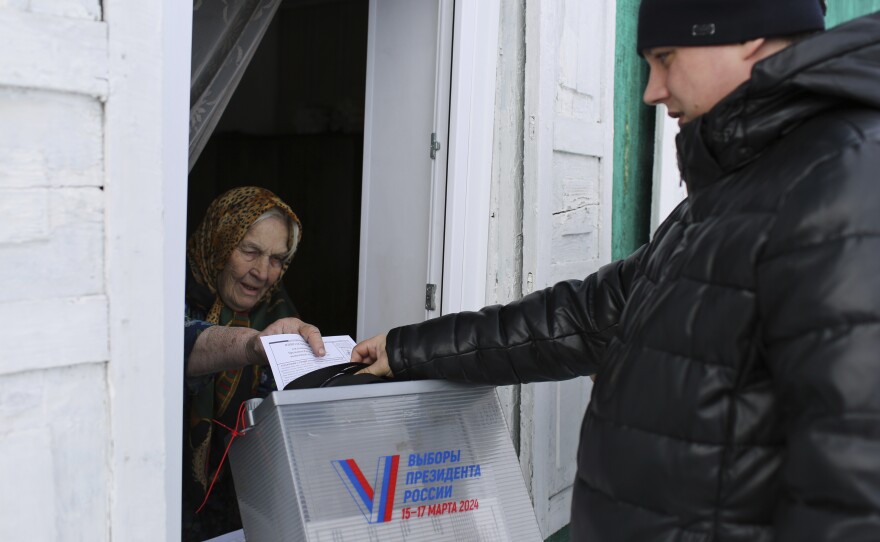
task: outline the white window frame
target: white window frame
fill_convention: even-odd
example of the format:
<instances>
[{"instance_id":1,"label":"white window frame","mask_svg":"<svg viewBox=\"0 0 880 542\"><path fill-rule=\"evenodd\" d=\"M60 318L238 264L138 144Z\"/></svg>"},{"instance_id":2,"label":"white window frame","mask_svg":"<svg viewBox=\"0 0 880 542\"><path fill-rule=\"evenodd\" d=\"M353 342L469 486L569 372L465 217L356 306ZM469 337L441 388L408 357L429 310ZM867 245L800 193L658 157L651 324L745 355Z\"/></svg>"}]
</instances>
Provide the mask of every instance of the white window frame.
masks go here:
<instances>
[{"instance_id":1,"label":"white window frame","mask_svg":"<svg viewBox=\"0 0 880 542\"><path fill-rule=\"evenodd\" d=\"M464 0L456 2L453 47L452 85L450 111L449 154L443 276L443 296L441 308L443 314L481 308L486 302L486 279L488 252L495 94L500 0Z\"/></svg>"}]
</instances>

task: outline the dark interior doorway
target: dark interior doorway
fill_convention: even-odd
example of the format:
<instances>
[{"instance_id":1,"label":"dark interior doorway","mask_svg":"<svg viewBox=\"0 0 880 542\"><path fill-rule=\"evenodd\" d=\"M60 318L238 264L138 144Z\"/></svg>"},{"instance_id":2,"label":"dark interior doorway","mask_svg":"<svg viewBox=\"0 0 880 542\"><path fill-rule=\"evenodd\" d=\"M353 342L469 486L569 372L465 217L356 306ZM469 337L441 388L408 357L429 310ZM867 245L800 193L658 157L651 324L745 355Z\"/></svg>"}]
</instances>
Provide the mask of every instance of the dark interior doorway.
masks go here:
<instances>
[{"instance_id":1,"label":"dark interior doorway","mask_svg":"<svg viewBox=\"0 0 880 542\"><path fill-rule=\"evenodd\" d=\"M318 326L324 335L355 334L356 328L362 167L368 12L368 0L283 0L275 16L215 130L189 175L187 235L195 229L213 198L234 186L255 185L270 189L290 205L303 222L303 240L283 282L303 319Z\"/></svg>"}]
</instances>

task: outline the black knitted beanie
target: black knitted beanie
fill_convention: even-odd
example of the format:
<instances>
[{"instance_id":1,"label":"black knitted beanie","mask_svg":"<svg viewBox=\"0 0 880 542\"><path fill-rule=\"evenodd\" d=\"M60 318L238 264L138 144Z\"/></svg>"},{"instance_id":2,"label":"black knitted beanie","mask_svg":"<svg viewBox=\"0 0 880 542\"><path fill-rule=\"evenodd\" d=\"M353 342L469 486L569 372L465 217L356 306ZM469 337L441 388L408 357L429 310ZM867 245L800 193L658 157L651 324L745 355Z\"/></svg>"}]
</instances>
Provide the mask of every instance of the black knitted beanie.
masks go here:
<instances>
[{"instance_id":1,"label":"black knitted beanie","mask_svg":"<svg viewBox=\"0 0 880 542\"><path fill-rule=\"evenodd\" d=\"M637 49L640 55L647 49L660 46L697 46L739 43L756 38L779 37L824 29L823 10L819 0L642 0L639 11Z\"/></svg>"}]
</instances>

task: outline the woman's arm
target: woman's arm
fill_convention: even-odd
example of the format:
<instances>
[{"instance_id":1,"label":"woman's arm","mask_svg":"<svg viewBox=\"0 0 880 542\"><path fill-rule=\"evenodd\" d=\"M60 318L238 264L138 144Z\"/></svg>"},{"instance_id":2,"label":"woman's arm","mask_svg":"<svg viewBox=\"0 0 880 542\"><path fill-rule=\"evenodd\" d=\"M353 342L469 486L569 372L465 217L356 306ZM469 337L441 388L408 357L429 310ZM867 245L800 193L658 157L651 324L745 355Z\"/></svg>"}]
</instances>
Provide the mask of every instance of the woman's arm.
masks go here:
<instances>
[{"instance_id":1,"label":"woman's arm","mask_svg":"<svg viewBox=\"0 0 880 542\"><path fill-rule=\"evenodd\" d=\"M268 361L259 337L277 334L300 334L309 344L316 356L323 356L325 352L322 338L318 328L297 318L283 318L274 322L261 332L253 329L241 327L228 327L215 325L202 330L195 342L186 366L186 377L194 377L226 370L238 369L247 365L264 364Z\"/></svg>"}]
</instances>

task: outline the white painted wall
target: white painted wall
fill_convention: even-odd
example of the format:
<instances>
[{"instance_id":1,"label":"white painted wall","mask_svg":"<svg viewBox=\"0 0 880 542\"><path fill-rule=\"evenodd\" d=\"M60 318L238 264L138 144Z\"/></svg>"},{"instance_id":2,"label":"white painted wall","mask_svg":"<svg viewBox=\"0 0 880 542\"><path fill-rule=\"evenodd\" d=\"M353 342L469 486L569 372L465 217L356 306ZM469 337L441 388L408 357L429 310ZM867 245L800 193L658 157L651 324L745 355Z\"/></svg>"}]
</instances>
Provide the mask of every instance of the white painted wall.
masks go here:
<instances>
[{"instance_id":1,"label":"white painted wall","mask_svg":"<svg viewBox=\"0 0 880 542\"><path fill-rule=\"evenodd\" d=\"M0 292L0 421L0 541L107 540L110 476L107 467L110 450L106 363L109 353L104 264L104 167L102 102L107 96L107 25L97 20L101 17L98 0L91 2L9 2L0 9L0 217L0 283L6 285Z\"/></svg>"},{"instance_id":2,"label":"white painted wall","mask_svg":"<svg viewBox=\"0 0 880 542\"><path fill-rule=\"evenodd\" d=\"M0 0L0 283L5 285L0 294L0 481L0 541L174 540L179 534L181 314L189 73L189 55L179 55L189 44L191 6L171 1L134 3L119 0Z\"/></svg>"}]
</instances>

